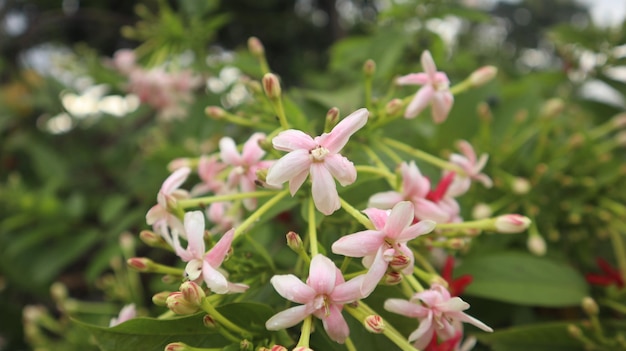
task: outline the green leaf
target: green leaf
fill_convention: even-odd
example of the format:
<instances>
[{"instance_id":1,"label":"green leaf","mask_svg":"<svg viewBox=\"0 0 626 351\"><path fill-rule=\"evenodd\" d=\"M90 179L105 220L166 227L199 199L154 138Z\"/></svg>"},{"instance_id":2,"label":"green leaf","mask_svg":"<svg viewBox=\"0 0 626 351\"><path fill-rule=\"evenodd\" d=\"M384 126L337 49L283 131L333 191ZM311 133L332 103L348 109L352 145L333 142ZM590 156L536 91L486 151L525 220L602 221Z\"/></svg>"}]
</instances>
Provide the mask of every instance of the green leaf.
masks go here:
<instances>
[{"instance_id":1,"label":"green leaf","mask_svg":"<svg viewBox=\"0 0 626 351\"><path fill-rule=\"evenodd\" d=\"M531 326L525 326L513 328L488 334L479 334L474 336L481 342L489 345L493 351L525 351L529 350L538 351L571 351L584 350L583 345L569 335L567 331L567 325L572 323L562 322L557 323L535 324Z\"/></svg>"},{"instance_id":2,"label":"green leaf","mask_svg":"<svg viewBox=\"0 0 626 351\"><path fill-rule=\"evenodd\" d=\"M457 275L469 274L473 276L473 282L466 289L465 294L501 301L524 305L554 307L572 306L580 304L582 298L588 295L587 284L580 274L564 262L558 262L545 258L539 258L524 252L499 252L468 257L456 271Z\"/></svg>"},{"instance_id":3,"label":"green leaf","mask_svg":"<svg viewBox=\"0 0 626 351\"><path fill-rule=\"evenodd\" d=\"M150 318L135 318L111 328L96 326L73 319L75 323L88 330L94 337L101 350L129 351L140 350L163 350L167 344L174 342L182 342L195 347L224 347L232 343L214 329L207 329L202 322L204 312L190 316L165 320ZM232 322L254 332L265 332L264 324L266 320L270 318L273 312L268 306L254 303L233 303L218 307L217 310Z\"/></svg>"}]
</instances>

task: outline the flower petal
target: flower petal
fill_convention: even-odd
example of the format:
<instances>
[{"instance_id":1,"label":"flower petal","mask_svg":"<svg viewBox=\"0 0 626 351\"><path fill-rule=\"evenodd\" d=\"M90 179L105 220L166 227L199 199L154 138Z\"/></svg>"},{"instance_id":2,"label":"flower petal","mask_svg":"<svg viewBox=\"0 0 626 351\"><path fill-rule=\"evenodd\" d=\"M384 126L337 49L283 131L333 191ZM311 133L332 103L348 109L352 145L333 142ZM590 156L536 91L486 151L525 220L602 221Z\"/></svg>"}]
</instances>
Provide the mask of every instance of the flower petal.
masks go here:
<instances>
[{"instance_id":1,"label":"flower petal","mask_svg":"<svg viewBox=\"0 0 626 351\"><path fill-rule=\"evenodd\" d=\"M376 208L368 208L362 211L362 212L366 214L376 229L382 231L387 221L390 211L388 210L384 210Z\"/></svg>"},{"instance_id":2,"label":"flower petal","mask_svg":"<svg viewBox=\"0 0 626 351\"><path fill-rule=\"evenodd\" d=\"M417 223L410 226L402 231L397 237L397 241L402 242L406 242L411 240L421 235L429 233L433 231L436 225L435 221L427 220L422 220Z\"/></svg>"},{"instance_id":3,"label":"flower petal","mask_svg":"<svg viewBox=\"0 0 626 351\"><path fill-rule=\"evenodd\" d=\"M381 209L389 209L399 202L404 200L402 194L395 191L389 191L385 192L382 192L372 195L368 201L368 207L373 207Z\"/></svg>"},{"instance_id":4,"label":"flower petal","mask_svg":"<svg viewBox=\"0 0 626 351\"><path fill-rule=\"evenodd\" d=\"M292 151L302 149L310 150L314 149L317 145L311 136L299 130L290 129L285 131L280 132L277 136L272 139L272 143L275 149L283 151Z\"/></svg>"},{"instance_id":5,"label":"flower petal","mask_svg":"<svg viewBox=\"0 0 626 351\"><path fill-rule=\"evenodd\" d=\"M410 119L416 117L419 113L423 111L426 106L430 103L433 96L435 92L432 86L426 85L419 89L407 107L405 111L404 117Z\"/></svg>"},{"instance_id":6,"label":"flower petal","mask_svg":"<svg viewBox=\"0 0 626 351\"><path fill-rule=\"evenodd\" d=\"M327 168L335 179L343 186L345 186L354 183L357 177L357 172L354 164L345 157L339 154L330 154L325 157L324 162Z\"/></svg>"},{"instance_id":7,"label":"flower petal","mask_svg":"<svg viewBox=\"0 0 626 351\"><path fill-rule=\"evenodd\" d=\"M169 176L166 179L162 185L160 191L166 194L171 194L175 190L179 188L185 181L188 177L192 170L188 167L181 167L175 171Z\"/></svg>"},{"instance_id":8,"label":"flower petal","mask_svg":"<svg viewBox=\"0 0 626 351\"><path fill-rule=\"evenodd\" d=\"M421 61L422 67L424 71L429 77L430 79L434 81L436 77L437 69L431 54L428 50L424 50L421 56Z\"/></svg>"},{"instance_id":9,"label":"flower petal","mask_svg":"<svg viewBox=\"0 0 626 351\"><path fill-rule=\"evenodd\" d=\"M297 324L303 320L311 314L310 308L306 305L302 305L293 307L278 313L273 316L267 321L265 325L267 330L271 330L275 331L291 327Z\"/></svg>"},{"instance_id":10,"label":"flower petal","mask_svg":"<svg viewBox=\"0 0 626 351\"><path fill-rule=\"evenodd\" d=\"M381 247L378 251L370 267L363 280L360 288L362 296L369 296L373 291L384 276L387 270L388 266L388 262L385 261L383 257L384 248Z\"/></svg>"},{"instance_id":11,"label":"flower petal","mask_svg":"<svg viewBox=\"0 0 626 351\"><path fill-rule=\"evenodd\" d=\"M295 177L299 176L302 172L306 172L309 168L311 164L311 159L308 150L298 149L285 155L277 161L269 168L266 181L270 186L279 186Z\"/></svg>"},{"instance_id":12,"label":"flower petal","mask_svg":"<svg viewBox=\"0 0 626 351\"><path fill-rule=\"evenodd\" d=\"M396 84L401 85L422 85L426 84L430 82L430 80L429 76L425 73L412 73L407 75L399 77L396 80Z\"/></svg>"},{"instance_id":13,"label":"flower petal","mask_svg":"<svg viewBox=\"0 0 626 351\"><path fill-rule=\"evenodd\" d=\"M396 239L402 232L406 228L413 222L414 216L414 211L412 203L408 201L402 201L395 205L391 211L389 215L385 224L384 229L385 235L389 238Z\"/></svg>"},{"instance_id":14,"label":"flower petal","mask_svg":"<svg viewBox=\"0 0 626 351\"><path fill-rule=\"evenodd\" d=\"M413 318L423 318L427 316L429 310L412 302L403 299L391 298L384 301L384 309L390 312Z\"/></svg>"},{"instance_id":15,"label":"flower petal","mask_svg":"<svg viewBox=\"0 0 626 351\"><path fill-rule=\"evenodd\" d=\"M344 236L333 243L331 248L333 253L351 257L362 257L375 254L380 247L384 244L384 234L380 231L367 230Z\"/></svg>"},{"instance_id":16,"label":"flower petal","mask_svg":"<svg viewBox=\"0 0 626 351\"><path fill-rule=\"evenodd\" d=\"M201 259L205 252L204 232L205 226L204 216L201 211L194 211L185 213L184 224L188 242L188 246L187 250L196 258Z\"/></svg>"},{"instance_id":17,"label":"flower petal","mask_svg":"<svg viewBox=\"0 0 626 351\"><path fill-rule=\"evenodd\" d=\"M353 134L361 128L367 123L369 112L366 108L361 108L340 121L329 133L325 133L316 138L316 142L330 151L331 154L337 153L345 146L352 134Z\"/></svg>"},{"instance_id":18,"label":"flower petal","mask_svg":"<svg viewBox=\"0 0 626 351\"><path fill-rule=\"evenodd\" d=\"M259 146L259 141L262 140L266 137L264 133L254 133L246 142L243 147L242 152L242 160L245 164L250 165L254 164L258 161L265 155L265 151Z\"/></svg>"},{"instance_id":19,"label":"flower petal","mask_svg":"<svg viewBox=\"0 0 626 351\"><path fill-rule=\"evenodd\" d=\"M433 121L436 123L441 123L446 120L451 109L454 101L453 95L448 91L442 91L435 93L432 97L432 105L431 103Z\"/></svg>"},{"instance_id":20,"label":"flower petal","mask_svg":"<svg viewBox=\"0 0 626 351\"><path fill-rule=\"evenodd\" d=\"M310 167L310 171L312 186L312 195L316 208L325 215L330 215L338 209L340 208L340 202L333 177L323 163L316 162L318 163L312 163Z\"/></svg>"},{"instance_id":21,"label":"flower petal","mask_svg":"<svg viewBox=\"0 0 626 351\"><path fill-rule=\"evenodd\" d=\"M329 337L334 341L338 343L343 344L347 338L349 334L349 328L343 316L339 307L335 304L329 306L329 314L322 318L323 325Z\"/></svg>"},{"instance_id":22,"label":"flower petal","mask_svg":"<svg viewBox=\"0 0 626 351\"><path fill-rule=\"evenodd\" d=\"M413 342L414 340L414 345L417 349L422 350L426 347L433 337L434 332L435 330L432 319L432 315L429 315L428 318L420 320L419 327L415 331L410 334L408 338L409 342Z\"/></svg>"},{"instance_id":23,"label":"flower petal","mask_svg":"<svg viewBox=\"0 0 626 351\"><path fill-rule=\"evenodd\" d=\"M203 261L201 260L196 259L193 259L189 260L185 268L185 273L187 277L190 281L194 281L199 278L203 271Z\"/></svg>"},{"instance_id":24,"label":"flower petal","mask_svg":"<svg viewBox=\"0 0 626 351\"><path fill-rule=\"evenodd\" d=\"M323 294L330 295L335 286L336 280L337 269L334 263L327 257L321 254L317 254L311 261L309 271L309 276L307 280L307 285L311 287L318 295Z\"/></svg>"},{"instance_id":25,"label":"flower petal","mask_svg":"<svg viewBox=\"0 0 626 351\"><path fill-rule=\"evenodd\" d=\"M202 273L203 279L209 289L213 292L217 294L224 294L228 292L228 282L225 276L219 271L213 267L205 260L202 267Z\"/></svg>"},{"instance_id":26,"label":"flower petal","mask_svg":"<svg viewBox=\"0 0 626 351\"><path fill-rule=\"evenodd\" d=\"M297 192L307 178L309 174L308 169L293 177L289 182L289 189L292 196Z\"/></svg>"},{"instance_id":27,"label":"flower petal","mask_svg":"<svg viewBox=\"0 0 626 351\"><path fill-rule=\"evenodd\" d=\"M365 278L365 275L360 275L354 278L353 278L348 281L338 285L335 287L330 297L333 302L339 304L345 304L353 302L361 299L366 297L361 292L361 287Z\"/></svg>"},{"instance_id":28,"label":"flower petal","mask_svg":"<svg viewBox=\"0 0 626 351\"><path fill-rule=\"evenodd\" d=\"M226 164L237 166L242 165L243 161L241 156L238 151L235 142L232 138L228 137L222 137L219 142L220 156L223 162L228 163Z\"/></svg>"},{"instance_id":29,"label":"flower petal","mask_svg":"<svg viewBox=\"0 0 626 351\"><path fill-rule=\"evenodd\" d=\"M234 229L230 229L229 231L225 233L221 239L214 245L204 257L204 261L211 265L212 267L217 268L221 265L229 250L231 246L232 242L234 238Z\"/></svg>"},{"instance_id":30,"label":"flower petal","mask_svg":"<svg viewBox=\"0 0 626 351\"><path fill-rule=\"evenodd\" d=\"M283 297L288 300L299 303L304 304L313 300L316 296L316 292L314 289L307 285L294 275L288 274L290 275L276 275L272 277L270 281L276 291Z\"/></svg>"}]
</instances>

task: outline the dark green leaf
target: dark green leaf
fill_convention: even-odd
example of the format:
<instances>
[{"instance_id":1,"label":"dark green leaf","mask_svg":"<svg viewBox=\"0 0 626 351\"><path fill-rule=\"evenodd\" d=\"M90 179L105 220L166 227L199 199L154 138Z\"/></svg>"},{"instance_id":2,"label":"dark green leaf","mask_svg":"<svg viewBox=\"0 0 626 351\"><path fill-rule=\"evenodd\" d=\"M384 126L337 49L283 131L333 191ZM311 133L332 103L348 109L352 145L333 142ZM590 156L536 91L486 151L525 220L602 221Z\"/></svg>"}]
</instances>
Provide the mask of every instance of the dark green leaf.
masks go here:
<instances>
[{"instance_id":1,"label":"dark green leaf","mask_svg":"<svg viewBox=\"0 0 626 351\"><path fill-rule=\"evenodd\" d=\"M569 335L567 331L567 327L569 323L563 322L558 323L540 324L513 328L488 334L480 334L476 335L477 339L481 342L489 345L493 351L525 351L529 350L536 351L573 351L584 350L583 345Z\"/></svg>"}]
</instances>

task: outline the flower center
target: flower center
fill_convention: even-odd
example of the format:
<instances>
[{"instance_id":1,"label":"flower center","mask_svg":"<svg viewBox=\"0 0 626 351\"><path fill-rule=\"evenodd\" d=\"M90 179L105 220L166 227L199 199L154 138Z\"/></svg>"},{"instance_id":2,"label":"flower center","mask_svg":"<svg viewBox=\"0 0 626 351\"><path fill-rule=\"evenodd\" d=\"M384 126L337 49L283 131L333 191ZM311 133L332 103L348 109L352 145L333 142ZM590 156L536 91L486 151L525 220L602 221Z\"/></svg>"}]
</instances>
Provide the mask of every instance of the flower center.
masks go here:
<instances>
[{"instance_id":1,"label":"flower center","mask_svg":"<svg viewBox=\"0 0 626 351\"><path fill-rule=\"evenodd\" d=\"M313 161L318 162L319 162L323 161L325 157L329 152L329 150L321 146L317 146L316 148L310 151L310 154L313 159Z\"/></svg>"}]
</instances>

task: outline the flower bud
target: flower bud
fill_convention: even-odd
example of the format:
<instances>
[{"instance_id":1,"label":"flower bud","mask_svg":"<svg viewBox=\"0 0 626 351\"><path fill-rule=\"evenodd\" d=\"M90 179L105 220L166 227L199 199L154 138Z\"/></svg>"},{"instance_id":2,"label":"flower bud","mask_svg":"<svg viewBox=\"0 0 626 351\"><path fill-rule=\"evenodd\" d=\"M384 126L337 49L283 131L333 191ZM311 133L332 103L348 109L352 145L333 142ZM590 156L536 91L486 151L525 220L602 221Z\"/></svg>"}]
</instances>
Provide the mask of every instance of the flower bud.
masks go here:
<instances>
[{"instance_id":1,"label":"flower bud","mask_svg":"<svg viewBox=\"0 0 626 351\"><path fill-rule=\"evenodd\" d=\"M69 294L67 288L64 284L59 282L56 282L52 284L50 288L50 292L51 296L55 302L58 302L66 300Z\"/></svg>"},{"instance_id":2,"label":"flower bud","mask_svg":"<svg viewBox=\"0 0 626 351\"><path fill-rule=\"evenodd\" d=\"M564 110L565 105L562 99L557 98L553 98L546 101L541 108L540 116L551 118L557 116Z\"/></svg>"},{"instance_id":3,"label":"flower bud","mask_svg":"<svg viewBox=\"0 0 626 351\"><path fill-rule=\"evenodd\" d=\"M530 226L531 220L527 217L517 214L508 214L497 217L494 222L495 230L500 233L519 233L524 231Z\"/></svg>"},{"instance_id":4,"label":"flower bud","mask_svg":"<svg viewBox=\"0 0 626 351\"><path fill-rule=\"evenodd\" d=\"M206 296L204 291L199 285L194 282L190 281L185 281L187 282L182 283L179 289L182 294L187 301L193 304L200 306L202 303L202 301Z\"/></svg>"},{"instance_id":5,"label":"flower bud","mask_svg":"<svg viewBox=\"0 0 626 351\"><path fill-rule=\"evenodd\" d=\"M375 73L376 69L376 62L371 59L367 59L369 60L366 60L363 66L363 71L366 76L371 76Z\"/></svg>"},{"instance_id":6,"label":"flower bud","mask_svg":"<svg viewBox=\"0 0 626 351\"><path fill-rule=\"evenodd\" d=\"M280 83L277 76L271 73L268 73L263 76L262 82L263 88L267 97L271 99L278 99L281 95L281 88Z\"/></svg>"},{"instance_id":7,"label":"flower bud","mask_svg":"<svg viewBox=\"0 0 626 351\"><path fill-rule=\"evenodd\" d=\"M339 120L339 109L336 107L331 107L333 108L329 109L327 113L325 118L325 122L324 131L326 132L330 132L337 124Z\"/></svg>"},{"instance_id":8,"label":"flower bud","mask_svg":"<svg viewBox=\"0 0 626 351\"><path fill-rule=\"evenodd\" d=\"M470 82L473 87L477 87L483 85L488 82L492 80L497 74L498 70L495 66L484 66L479 68L472 73L469 78Z\"/></svg>"},{"instance_id":9,"label":"flower bud","mask_svg":"<svg viewBox=\"0 0 626 351\"><path fill-rule=\"evenodd\" d=\"M581 304L583 310L586 314L590 316L594 316L598 315L599 311L599 308L597 304L593 298L589 297L584 297Z\"/></svg>"},{"instance_id":10,"label":"flower bud","mask_svg":"<svg viewBox=\"0 0 626 351\"><path fill-rule=\"evenodd\" d=\"M395 285L400 283L403 279L403 277L400 272L392 271L391 272L387 272L383 277L381 281L383 285Z\"/></svg>"},{"instance_id":11,"label":"flower bud","mask_svg":"<svg viewBox=\"0 0 626 351\"><path fill-rule=\"evenodd\" d=\"M479 203L474 206L474 207L472 211L472 217L475 219L485 219L491 217L493 213L490 206L487 204L483 203Z\"/></svg>"},{"instance_id":12,"label":"flower bud","mask_svg":"<svg viewBox=\"0 0 626 351\"><path fill-rule=\"evenodd\" d=\"M216 119L221 119L225 117L226 115L226 111L220 107L216 106L209 106L205 108L205 114L209 117Z\"/></svg>"},{"instance_id":13,"label":"flower bud","mask_svg":"<svg viewBox=\"0 0 626 351\"><path fill-rule=\"evenodd\" d=\"M292 350L294 351L312 351L314 350L310 348L305 346L299 346L301 347L297 347Z\"/></svg>"},{"instance_id":14,"label":"flower bud","mask_svg":"<svg viewBox=\"0 0 626 351\"><path fill-rule=\"evenodd\" d=\"M272 351L286 351L289 350L285 347L281 345L275 345L269 350Z\"/></svg>"},{"instance_id":15,"label":"flower bud","mask_svg":"<svg viewBox=\"0 0 626 351\"><path fill-rule=\"evenodd\" d=\"M153 261L147 258L143 257L132 257L134 258L129 258L127 261L128 266L133 269L139 272L149 272L151 267L153 263Z\"/></svg>"},{"instance_id":16,"label":"flower bud","mask_svg":"<svg viewBox=\"0 0 626 351\"><path fill-rule=\"evenodd\" d=\"M296 233L292 231L291 231L286 234L287 243L288 247L292 249L293 251L297 253L303 250L303 243L301 237Z\"/></svg>"},{"instance_id":17,"label":"flower bud","mask_svg":"<svg viewBox=\"0 0 626 351\"><path fill-rule=\"evenodd\" d=\"M366 329L367 330L372 333L378 334L383 333L385 329L385 325L384 321L381 316L377 315L369 315L364 319L363 323Z\"/></svg>"},{"instance_id":18,"label":"flower bud","mask_svg":"<svg viewBox=\"0 0 626 351\"><path fill-rule=\"evenodd\" d=\"M169 294L166 300L166 304L169 309L175 313L179 315L187 315L192 314L198 311L199 309L198 305L190 302L186 300L182 292L173 292Z\"/></svg>"},{"instance_id":19,"label":"flower bud","mask_svg":"<svg viewBox=\"0 0 626 351\"><path fill-rule=\"evenodd\" d=\"M583 336L582 330L577 326L573 324L569 324L567 327L568 334L573 337L577 339Z\"/></svg>"},{"instance_id":20,"label":"flower bud","mask_svg":"<svg viewBox=\"0 0 626 351\"><path fill-rule=\"evenodd\" d=\"M150 247L161 247L168 244L166 242L160 235L158 235L151 231L145 230L144 230L139 233L140 240Z\"/></svg>"},{"instance_id":21,"label":"flower bud","mask_svg":"<svg viewBox=\"0 0 626 351\"><path fill-rule=\"evenodd\" d=\"M541 256L545 255L547 248L546 243L542 236L538 234L534 234L529 236L527 242L527 246L530 252L534 254L534 255Z\"/></svg>"},{"instance_id":22,"label":"flower bud","mask_svg":"<svg viewBox=\"0 0 626 351\"><path fill-rule=\"evenodd\" d=\"M153 295L152 300L153 303L158 306L164 306L168 305L166 303L167 297L172 293L169 291L163 291Z\"/></svg>"},{"instance_id":23,"label":"flower bud","mask_svg":"<svg viewBox=\"0 0 626 351\"><path fill-rule=\"evenodd\" d=\"M446 241L446 247L452 250L459 251L457 250L461 250L466 247L467 247L467 241L461 238L451 238Z\"/></svg>"},{"instance_id":24,"label":"flower bud","mask_svg":"<svg viewBox=\"0 0 626 351\"><path fill-rule=\"evenodd\" d=\"M176 343L171 343L166 346L164 350L165 351L186 351L190 350L188 346L185 344L181 342L174 342Z\"/></svg>"},{"instance_id":25,"label":"flower bud","mask_svg":"<svg viewBox=\"0 0 626 351\"><path fill-rule=\"evenodd\" d=\"M258 38L253 36L249 38L247 43L248 47L248 49L252 55L258 58L262 58L265 54L264 47L260 40Z\"/></svg>"},{"instance_id":26,"label":"flower bud","mask_svg":"<svg viewBox=\"0 0 626 351\"><path fill-rule=\"evenodd\" d=\"M528 193L531 189L531 185L529 181L526 179L521 177L518 177L514 178L511 184L511 188L514 194L523 195Z\"/></svg>"},{"instance_id":27,"label":"flower bud","mask_svg":"<svg viewBox=\"0 0 626 351\"><path fill-rule=\"evenodd\" d=\"M211 316L207 314L203 318L203 322L204 326L210 329L215 329L219 327L219 325L215 319Z\"/></svg>"},{"instance_id":28,"label":"flower bud","mask_svg":"<svg viewBox=\"0 0 626 351\"><path fill-rule=\"evenodd\" d=\"M399 254L394 255L390 262L389 261L389 265L393 270L397 271L401 271L405 268L410 264L411 264L411 260L410 257L402 253L397 253Z\"/></svg>"},{"instance_id":29,"label":"flower bud","mask_svg":"<svg viewBox=\"0 0 626 351\"><path fill-rule=\"evenodd\" d=\"M402 111L403 105L403 101L400 99L396 98L391 100L386 104L385 109L385 113L390 116L394 116Z\"/></svg>"}]
</instances>

